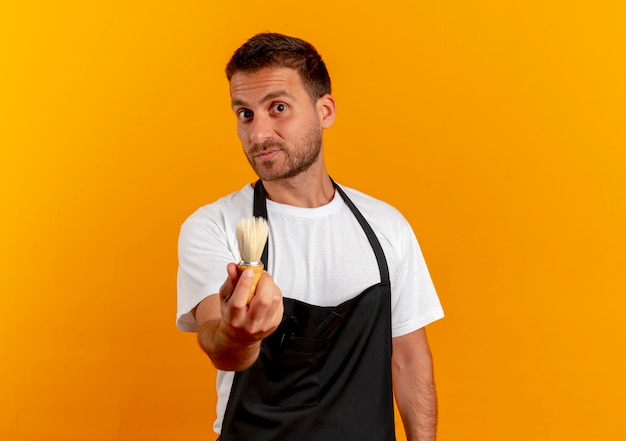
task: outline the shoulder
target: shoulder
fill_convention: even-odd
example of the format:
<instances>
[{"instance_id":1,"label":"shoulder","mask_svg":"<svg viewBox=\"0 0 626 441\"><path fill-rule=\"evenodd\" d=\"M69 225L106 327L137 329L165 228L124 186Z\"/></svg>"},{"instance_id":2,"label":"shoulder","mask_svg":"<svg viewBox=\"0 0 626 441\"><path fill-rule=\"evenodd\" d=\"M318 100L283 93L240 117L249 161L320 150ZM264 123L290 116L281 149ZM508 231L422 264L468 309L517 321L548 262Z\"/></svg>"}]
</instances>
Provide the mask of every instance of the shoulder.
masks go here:
<instances>
[{"instance_id":1,"label":"shoulder","mask_svg":"<svg viewBox=\"0 0 626 441\"><path fill-rule=\"evenodd\" d=\"M401 212L389 203L376 198L354 189L348 187L340 186L344 191L361 213L377 235L384 249L388 251L393 251L399 259L402 259L411 249L415 247L417 240L410 224Z\"/></svg>"},{"instance_id":2,"label":"shoulder","mask_svg":"<svg viewBox=\"0 0 626 441\"><path fill-rule=\"evenodd\" d=\"M230 218L238 219L245 216L251 216L252 212L253 194L253 190L249 184L238 191L228 194L210 203L200 207L187 217L183 224L183 228L195 225L208 223L229 224Z\"/></svg>"},{"instance_id":3,"label":"shoulder","mask_svg":"<svg viewBox=\"0 0 626 441\"><path fill-rule=\"evenodd\" d=\"M367 221L381 228L396 228L402 225L408 226L408 222L401 212L389 203L371 196L355 189L343 186L340 186L367 220Z\"/></svg>"}]
</instances>

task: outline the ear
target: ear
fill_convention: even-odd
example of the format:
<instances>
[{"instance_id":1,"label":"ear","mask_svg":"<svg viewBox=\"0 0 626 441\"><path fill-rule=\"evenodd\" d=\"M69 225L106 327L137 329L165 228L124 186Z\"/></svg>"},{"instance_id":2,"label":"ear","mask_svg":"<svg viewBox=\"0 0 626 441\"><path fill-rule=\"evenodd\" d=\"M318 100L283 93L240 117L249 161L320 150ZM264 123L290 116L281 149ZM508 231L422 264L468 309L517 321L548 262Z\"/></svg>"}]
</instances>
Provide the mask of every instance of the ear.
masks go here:
<instances>
[{"instance_id":1,"label":"ear","mask_svg":"<svg viewBox=\"0 0 626 441\"><path fill-rule=\"evenodd\" d=\"M335 119L336 115L336 104L334 98L330 94L326 94L319 98L316 104L316 108L320 122L321 122L322 128L327 129L331 127Z\"/></svg>"}]
</instances>

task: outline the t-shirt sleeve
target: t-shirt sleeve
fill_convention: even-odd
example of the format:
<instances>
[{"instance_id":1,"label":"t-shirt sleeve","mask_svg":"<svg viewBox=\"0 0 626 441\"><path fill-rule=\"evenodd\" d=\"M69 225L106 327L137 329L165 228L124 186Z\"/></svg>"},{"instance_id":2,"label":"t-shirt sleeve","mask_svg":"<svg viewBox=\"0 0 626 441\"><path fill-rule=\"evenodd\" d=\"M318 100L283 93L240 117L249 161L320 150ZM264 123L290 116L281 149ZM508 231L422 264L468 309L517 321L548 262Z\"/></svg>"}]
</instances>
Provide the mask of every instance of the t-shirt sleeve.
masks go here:
<instances>
[{"instance_id":1,"label":"t-shirt sleeve","mask_svg":"<svg viewBox=\"0 0 626 441\"><path fill-rule=\"evenodd\" d=\"M398 237L394 238L394 247L398 264L395 273L391 275L392 299L392 336L397 337L407 334L423 327L443 317L444 313L417 239L408 221L402 218L393 230L398 233Z\"/></svg>"},{"instance_id":2,"label":"t-shirt sleeve","mask_svg":"<svg viewBox=\"0 0 626 441\"><path fill-rule=\"evenodd\" d=\"M179 262L177 278L177 327L184 331L196 332L197 326L192 311L202 300L211 295L218 293L220 287L227 277L226 266L235 259L230 250L224 228L219 223L195 213L183 223L180 232L178 246L178 258Z\"/></svg>"}]
</instances>

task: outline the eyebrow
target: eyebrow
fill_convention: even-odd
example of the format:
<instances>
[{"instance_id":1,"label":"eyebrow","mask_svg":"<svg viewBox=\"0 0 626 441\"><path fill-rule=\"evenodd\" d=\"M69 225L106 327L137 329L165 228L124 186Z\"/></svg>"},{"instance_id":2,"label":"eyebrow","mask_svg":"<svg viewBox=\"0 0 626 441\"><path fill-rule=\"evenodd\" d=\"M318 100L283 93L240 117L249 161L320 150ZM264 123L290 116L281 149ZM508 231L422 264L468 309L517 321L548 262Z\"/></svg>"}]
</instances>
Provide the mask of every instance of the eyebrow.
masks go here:
<instances>
[{"instance_id":1,"label":"eyebrow","mask_svg":"<svg viewBox=\"0 0 626 441\"><path fill-rule=\"evenodd\" d=\"M285 90L277 90L267 94L262 98L261 103L263 103L267 101L272 100L276 98L285 97L295 100L293 96ZM248 104L244 101L239 99L233 99L231 103L232 107L239 106L245 106Z\"/></svg>"}]
</instances>

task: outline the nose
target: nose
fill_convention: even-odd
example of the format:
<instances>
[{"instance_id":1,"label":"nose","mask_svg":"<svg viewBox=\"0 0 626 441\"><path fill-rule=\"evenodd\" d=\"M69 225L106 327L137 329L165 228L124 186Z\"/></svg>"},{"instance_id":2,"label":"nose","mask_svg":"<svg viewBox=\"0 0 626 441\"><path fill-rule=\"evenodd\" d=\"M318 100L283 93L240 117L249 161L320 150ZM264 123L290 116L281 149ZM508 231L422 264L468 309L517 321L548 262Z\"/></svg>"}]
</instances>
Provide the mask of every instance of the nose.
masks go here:
<instances>
[{"instance_id":1,"label":"nose","mask_svg":"<svg viewBox=\"0 0 626 441\"><path fill-rule=\"evenodd\" d=\"M249 133L250 143L261 143L271 138L272 138L274 130L273 129L273 125L271 120L268 116L262 115L255 115L249 126L250 131Z\"/></svg>"}]
</instances>

